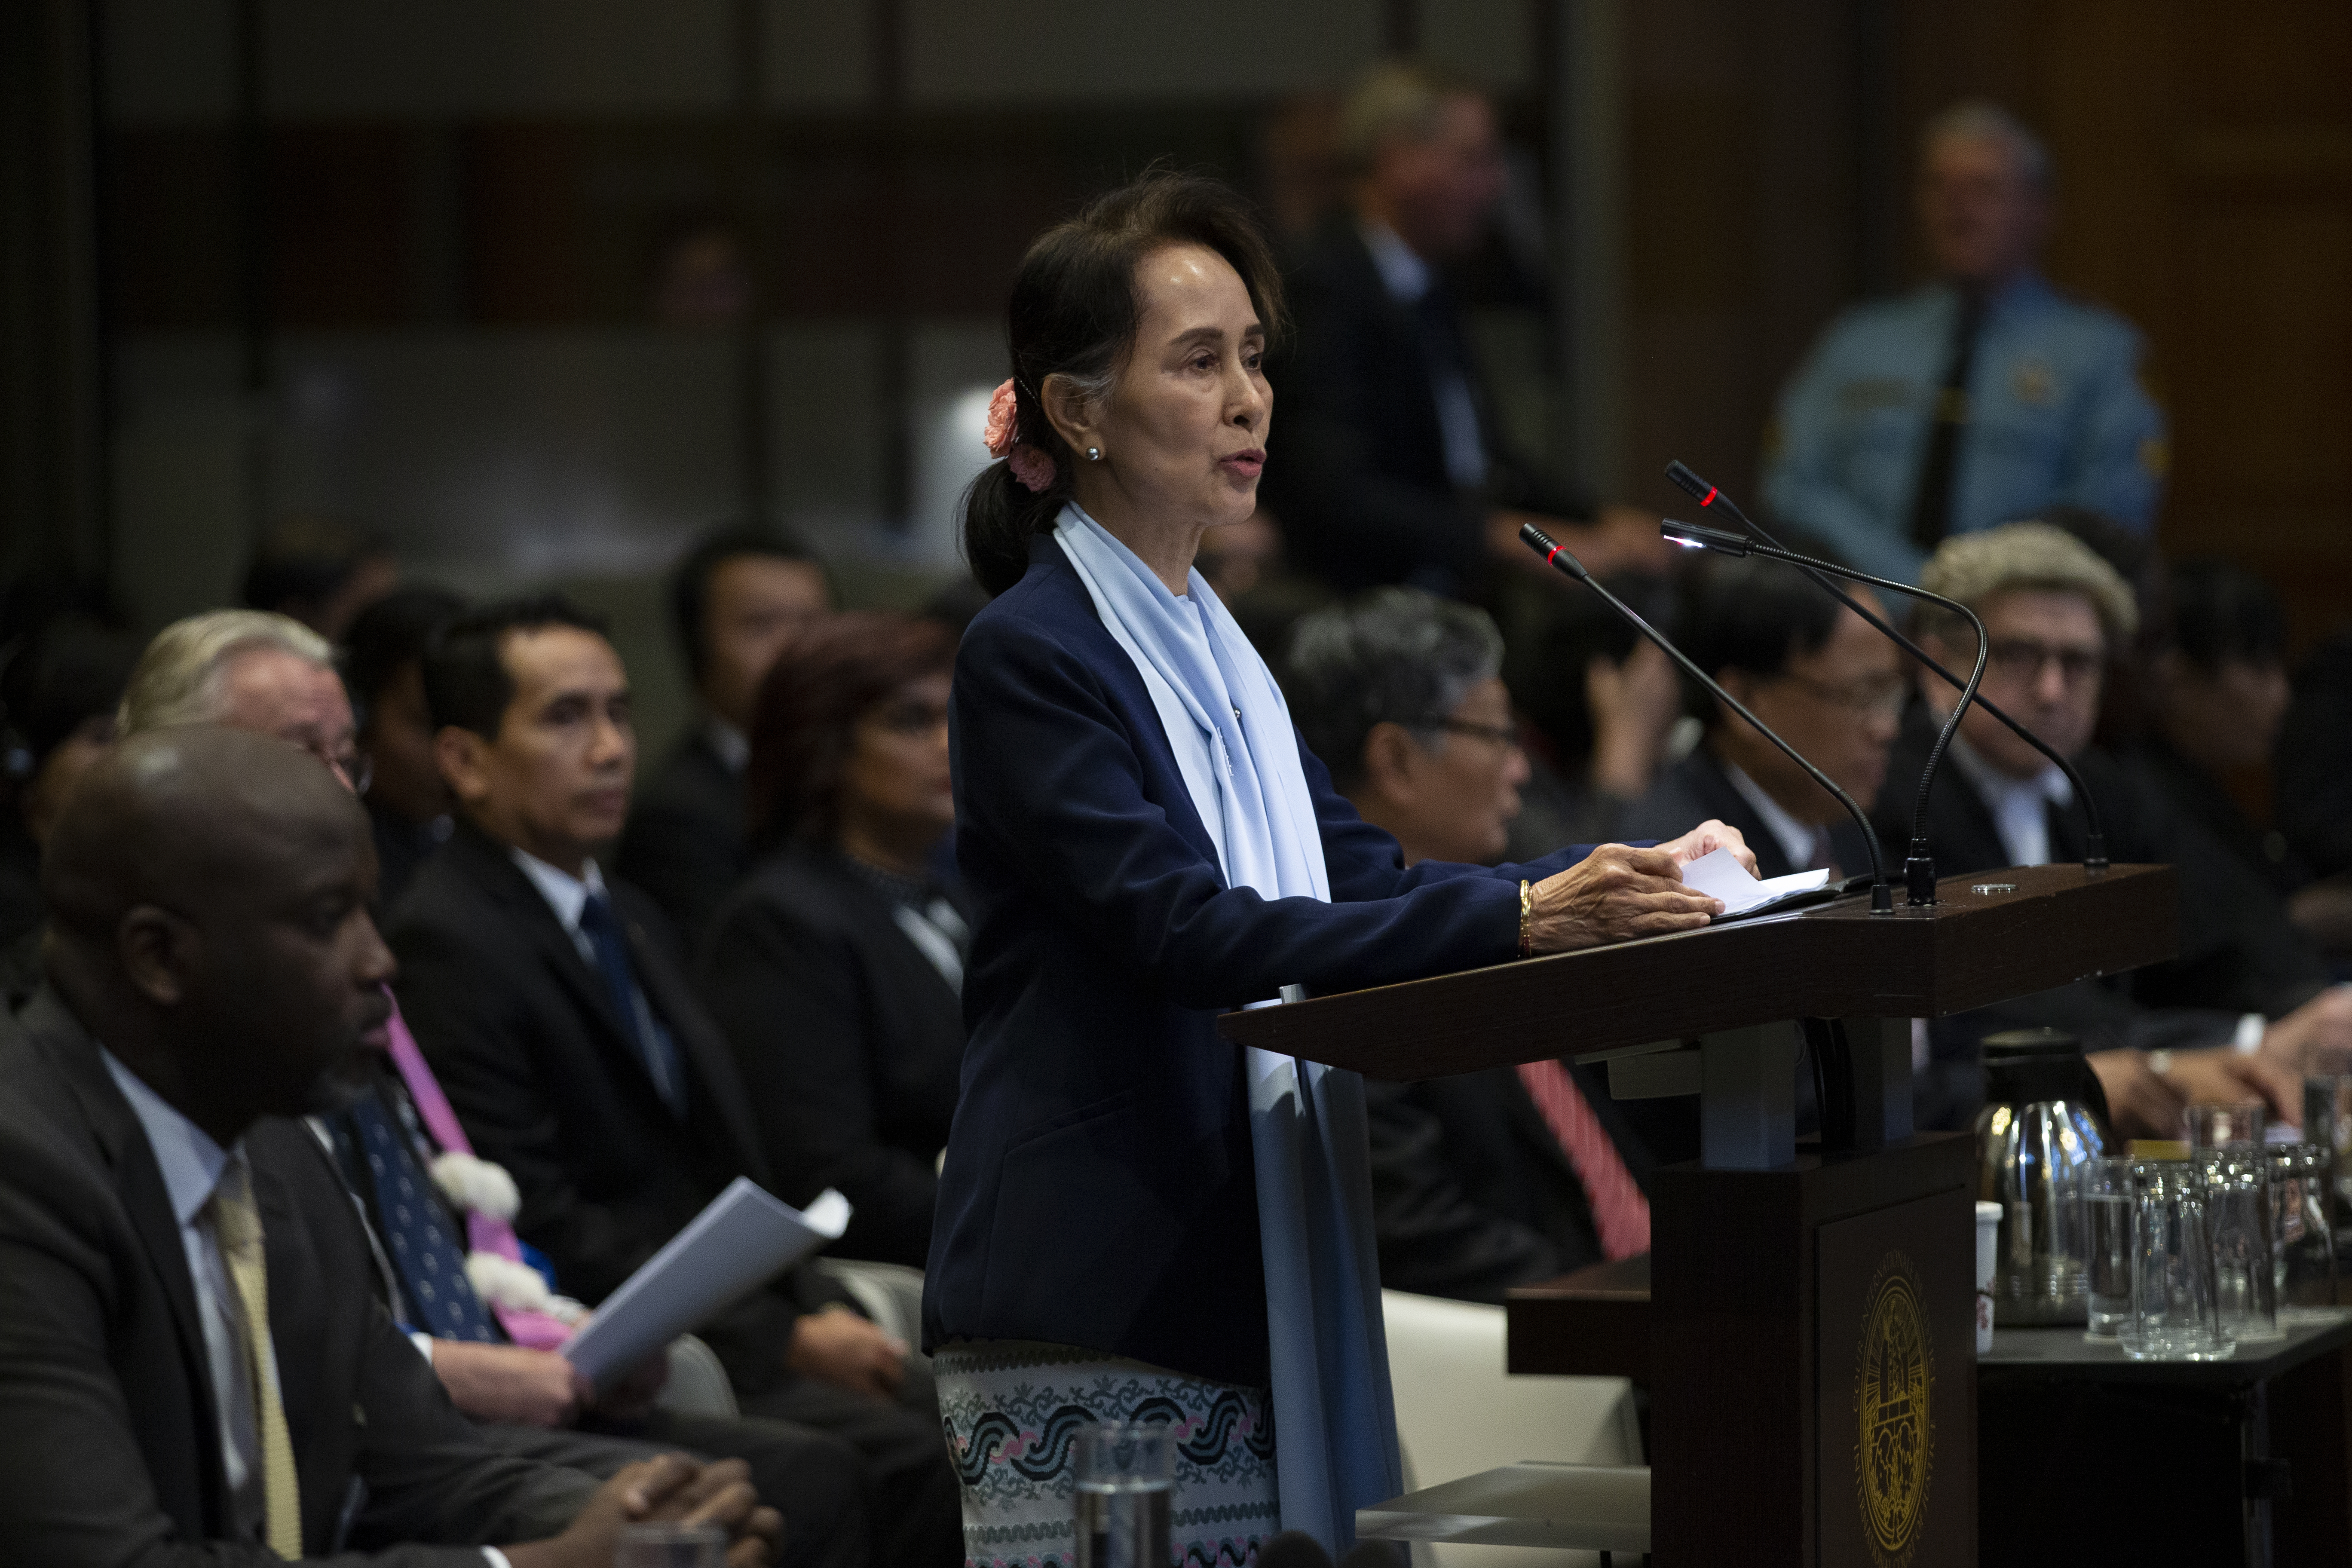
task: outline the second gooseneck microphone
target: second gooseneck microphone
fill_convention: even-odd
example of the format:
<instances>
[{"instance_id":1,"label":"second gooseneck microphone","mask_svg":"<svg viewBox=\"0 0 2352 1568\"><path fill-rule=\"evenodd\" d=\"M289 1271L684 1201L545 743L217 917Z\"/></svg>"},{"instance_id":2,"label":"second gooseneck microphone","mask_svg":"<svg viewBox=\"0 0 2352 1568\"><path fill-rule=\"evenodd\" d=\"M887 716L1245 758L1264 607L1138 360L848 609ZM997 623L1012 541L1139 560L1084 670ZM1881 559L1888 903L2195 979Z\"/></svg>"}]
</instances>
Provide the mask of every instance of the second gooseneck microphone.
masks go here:
<instances>
[{"instance_id":1,"label":"second gooseneck microphone","mask_svg":"<svg viewBox=\"0 0 2352 1568\"><path fill-rule=\"evenodd\" d=\"M1667 520L1661 525L1664 536L1674 542L1736 556L1751 554L1796 565L1814 574L1824 574L1930 602L1966 617L1977 632L1978 648L1972 670L1957 702L1942 726L1923 769L1913 817L1909 850L1905 870L1908 903L1916 907L1937 902L1935 867L1926 833L1926 819L1933 780L1949 744L1971 702L1976 699L1988 659L1989 645L1980 618L1964 604L1925 590L1797 553L1723 531Z\"/></svg>"},{"instance_id":2,"label":"second gooseneck microphone","mask_svg":"<svg viewBox=\"0 0 2352 1568\"><path fill-rule=\"evenodd\" d=\"M2061 769L2067 778L2085 816L2084 870L2093 872L2105 871L2109 864L2103 819L2093 795L2074 763L1979 693L1974 706L1991 716ZM1750 536L1785 551L1780 540L1744 513L1731 500L1677 459L1667 466L1666 478L1707 510L1719 507ZM1916 644L1810 565L1799 567L1816 585L1840 601L1927 668L1958 689L1964 682L1918 647Z\"/></svg>"},{"instance_id":3,"label":"second gooseneck microphone","mask_svg":"<svg viewBox=\"0 0 2352 1568\"><path fill-rule=\"evenodd\" d=\"M1872 863L1871 910L1874 915L1893 913L1894 904L1878 840L1865 813L1851 795L1744 706L1673 642L1592 576L1574 556L1530 522L1520 529L1519 538L1555 568L1590 589L1605 602L1613 612L1657 647L1727 708L1738 714L1837 799L1853 816L1860 829Z\"/></svg>"}]
</instances>

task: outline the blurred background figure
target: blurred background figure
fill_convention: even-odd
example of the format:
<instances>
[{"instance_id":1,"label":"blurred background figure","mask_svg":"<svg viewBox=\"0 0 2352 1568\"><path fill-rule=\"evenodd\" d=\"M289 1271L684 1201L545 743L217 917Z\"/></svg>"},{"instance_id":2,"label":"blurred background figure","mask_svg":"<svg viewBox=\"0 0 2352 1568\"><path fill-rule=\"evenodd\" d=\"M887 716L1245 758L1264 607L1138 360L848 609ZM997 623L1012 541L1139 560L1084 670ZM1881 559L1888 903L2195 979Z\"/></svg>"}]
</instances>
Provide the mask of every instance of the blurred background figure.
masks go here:
<instances>
[{"instance_id":1,"label":"blurred background figure","mask_svg":"<svg viewBox=\"0 0 2352 1568\"><path fill-rule=\"evenodd\" d=\"M2263 578L2225 562L2204 560L2176 565L2169 577L2169 645L2155 662L2151 729L2136 755L2180 814L2200 825L2286 900L2291 919L2334 957L2352 954L2352 876L2318 877L2281 829L2257 824L2242 803L2241 787L2268 765L2280 742L2293 694L2285 666L2286 616L2277 595Z\"/></svg>"},{"instance_id":2,"label":"blurred background figure","mask_svg":"<svg viewBox=\"0 0 2352 1568\"><path fill-rule=\"evenodd\" d=\"M434 631L466 607L460 596L428 585L397 588L360 614L344 641L341 668L357 719L356 744L368 762L370 778L362 798L371 818L378 858L377 908L388 910L395 904L417 868L450 835L455 802L434 758L434 731L423 689L422 665Z\"/></svg>"},{"instance_id":3,"label":"blurred background figure","mask_svg":"<svg viewBox=\"0 0 2352 1568\"><path fill-rule=\"evenodd\" d=\"M2336 955L2347 951L2345 921L2337 904L2341 889L2352 882L2352 630L2323 643L2294 677L2290 703L2280 728L2273 758L2274 818L2292 858L2322 880L2304 889L2296 906L2298 918Z\"/></svg>"},{"instance_id":4,"label":"blurred background figure","mask_svg":"<svg viewBox=\"0 0 2352 1568\"><path fill-rule=\"evenodd\" d=\"M854 1219L834 1255L922 1268L929 1254L939 1159L956 1104L964 1043L961 989L971 930L969 908L938 856L954 824L946 713L956 634L932 621L856 611L813 623L786 645L762 688L751 741L750 792L753 839L767 856L715 919L697 970L698 987L732 1047L781 1196L803 1205L831 1185L851 1199Z\"/></svg>"},{"instance_id":5,"label":"blurred background figure","mask_svg":"<svg viewBox=\"0 0 2352 1568\"><path fill-rule=\"evenodd\" d=\"M1869 810L1879 793L1909 689L1897 649L1885 636L1783 563L1747 557L1710 559L1691 584L1677 638L1695 662ZM1756 856L1759 878L1826 868L1834 879L1871 870L1870 847L1861 828L1833 796L1746 721L1705 695L1696 695L1703 711L1704 741L1668 769L1623 818L1623 835L1632 840L1666 837L1656 825L1689 810L1738 827ZM1875 596L1857 588L1857 600L1876 609Z\"/></svg>"},{"instance_id":6,"label":"blurred background figure","mask_svg":"<svg viewBox=\"0 0 2352 1568\"><path fill-rule=\"evenodd\" d=\"M1853 307L1833 322L1782 391L1763 494L1775 514L1819 536L1858 568L1909 581L1946 534L1984 529L2063 502L2088 507L2144 531L2152 526L2167 463L2162 417L2137 379L2143 348L2137 331L2114 313L2063 297L2036 270L2051 218L2053 176L2046 149L2018 118L1990 102L1959 103L1930 122L1922 139L1916 210L1936 280L1903 299Z\"/></svg>"},{"instance_id":7,"label":"blurred background figure","mask_svg":"<svg viewBox=\"0 0 2352 1568\"><path fill-rule=\"evenodd\" d=\"M733 528L706 536L687 552L669 578L671 627L689 669L699 712L684 739L641 791L618 851L616 869L655 899L690 950L749 866L742 790L751 729L761 689L782 647L831 608L831 590L824 569L798 542L761 529Z\"/></svg>"},{"instance_id":8,"label":"blurred background figure","mask_svg":"<svg viewBox=\"0 0 2352 1568\"><path fill-rule=\"evenodd\" d=\"M334 643L340 641L359 613L398 584L401 569L388 544L381 538L328 516L303 514L287 518L268 529L256 544L241 591L246 607L287 615Z\"/></svg>"},{"instance_id":9,"label":"blurred background figure","mask_svg":"<svg viewBox=\"0 0 2352 1568\"><path fill-rule=\"evenodd\" d=\"M1649 1152L1592 1070L1553 1060L1410 1084L1365 1082L1381 1283L1388 1289L1499 1303L1507 1289L1646 1247ZM1433 858L1489 863L1499 859L1528 772L1500 673L1502 637L1485 613L1409 588L1381 588L1305 616L1296 627L1283 683L1301 734L1360 814L1397 836L1405 865Z\"/></svg>"},{"instance_id":10,"label":"blurred background figure","mask_svg":"<svg viewBox=\"0 0 2352 1568\"><path fill-rule=\"evenodd\" d=\"M39 980L38 936L42 915L39 873L41 852L73 786L113 739L117 705L139 650L137 642L81 614L59 615L19 644L0 667L0 758L6 764L0 784L0 1005L12 1008L27 997Z\"/></svg>"},{"instance_id":11,"label":"blurred background figure","mask_svg":"<svg viewBox=\"0 0 2352 1568\"><path fill-rule=\"evenodd\" d=\"M1283 680L1294 720L1309 750L1331 769L1333 783L1365 819L1398 837L1407 865L1427 858L1488 865L1500 862L1529 771L1501 674L1503 638L1486 613L1411 588L1386 588L1305 616L1294 629Z\"/></svg>"},{"instance_id":12,"label":"blurred background figure","mask_svg":"<svg viewBox=\"0 0 2352 1568\"><path fill-rule=\"evenodd\" d=\"M1531 573L1546 570L1515 538L1521 522L1533 516L1597 571L1664 562L1654 515L1611 507L1545 481L1538 468L1508 449L1444 268L1468 257L1487 236L1507 181L1496 112L1479 89L1429 65L1391 61L1367 73L1342 105L1337 136L1348 179L1348 203L1300 252L1293 273L1295 330L1268 364L1281 408L1264 481L1265 505L1280 521L1293 566L1343 591L1399 583L1453 596L1478 594L1501 564Z\"/></svg>"}]
</instances>

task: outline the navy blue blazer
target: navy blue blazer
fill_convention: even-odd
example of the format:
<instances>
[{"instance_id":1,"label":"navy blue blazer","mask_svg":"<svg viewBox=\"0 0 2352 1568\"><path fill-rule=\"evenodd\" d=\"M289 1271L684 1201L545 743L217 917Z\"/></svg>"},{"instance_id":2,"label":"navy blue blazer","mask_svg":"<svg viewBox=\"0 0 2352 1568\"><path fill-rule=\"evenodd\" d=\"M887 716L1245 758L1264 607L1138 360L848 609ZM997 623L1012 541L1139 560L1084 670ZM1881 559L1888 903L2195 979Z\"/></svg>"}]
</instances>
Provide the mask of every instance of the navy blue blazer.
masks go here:
<instances>
[{"instance_id":1,"label":"navy blue blazer","mask_svg":"<svg viewBox=\"0 0 2352 1568\"><path fill-rule=\"evenodd\" d=\"M1332 902L1228 888L1144 685L1052 538L1039 537L1026 575L971 623L955 665L951 717L960 865L977 915L963 994L969 1038L928 1264L924 1312L927 1346L960 1339L1021 1339L1081 1346L1219 1381L1262 1385L1269 1380L1265 1301L1242 1052L1217 1037L1216 1015L1294 984L1336 992L1500 963L1517 952L1519 879L1548 877L1583 857L1585 846L1521 868L1424 862L1406 870L1394 838L1362 821L1303 744L1300 754L1320 826Z\"/></svg>"}]
</instances>

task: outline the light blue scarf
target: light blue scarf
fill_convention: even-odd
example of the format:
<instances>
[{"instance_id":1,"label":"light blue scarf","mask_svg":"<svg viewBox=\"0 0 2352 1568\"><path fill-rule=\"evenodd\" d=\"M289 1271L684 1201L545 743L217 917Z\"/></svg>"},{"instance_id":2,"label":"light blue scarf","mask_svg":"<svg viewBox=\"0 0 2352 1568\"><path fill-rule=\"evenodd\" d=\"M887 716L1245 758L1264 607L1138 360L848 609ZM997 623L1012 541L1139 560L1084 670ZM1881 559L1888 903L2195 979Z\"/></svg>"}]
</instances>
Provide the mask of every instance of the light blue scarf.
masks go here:
<instances>
[{"instance_id":1,"label":"light blue scarf","mask_svg":"<svg viewBox=\"0 0 2352 1568\"><path fill-rule=\"evenodd\" d=\"M1336 1555L1354 1542L1354 1512L1403 1490L1381 1305L1361 1079L1355 1073L1252 1049L1248 1060L1253 1147L1266 1283L1282 1527L1310 1532ZM1266 898L1330 898L1319 832L1287 707L1269 670L1196 570L1183 597L1172 594L1131 551L1072 502L1060 513L1055 537L1086 587L1102 622L1133 662L1155 706L1198 815L1214 843L1228 887L1251 887Z\"/></svg>"}]
</instances>

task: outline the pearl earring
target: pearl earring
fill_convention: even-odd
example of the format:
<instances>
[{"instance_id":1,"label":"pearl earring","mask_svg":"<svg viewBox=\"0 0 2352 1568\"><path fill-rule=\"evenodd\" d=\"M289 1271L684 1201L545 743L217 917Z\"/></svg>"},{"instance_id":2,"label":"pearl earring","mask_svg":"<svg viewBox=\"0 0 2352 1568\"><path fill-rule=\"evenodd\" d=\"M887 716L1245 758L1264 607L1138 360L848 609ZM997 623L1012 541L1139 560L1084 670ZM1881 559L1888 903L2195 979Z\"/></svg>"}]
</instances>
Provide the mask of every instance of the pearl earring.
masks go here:
<instances>
[{"instance_id":1,"label":"pearl earring","mask_svg":"<svg viewBox=\"0 0 2352 1568\"><path fill-rule=\"evenodd\" d=\"M1102 455L1101 450L1098 447L1090 446L1087 450L1087 458L1091 462L1100 462Z\"/></svg>"}]
</instances>

